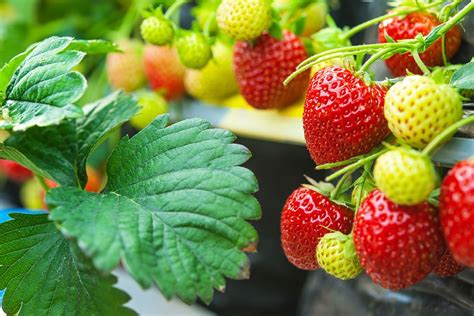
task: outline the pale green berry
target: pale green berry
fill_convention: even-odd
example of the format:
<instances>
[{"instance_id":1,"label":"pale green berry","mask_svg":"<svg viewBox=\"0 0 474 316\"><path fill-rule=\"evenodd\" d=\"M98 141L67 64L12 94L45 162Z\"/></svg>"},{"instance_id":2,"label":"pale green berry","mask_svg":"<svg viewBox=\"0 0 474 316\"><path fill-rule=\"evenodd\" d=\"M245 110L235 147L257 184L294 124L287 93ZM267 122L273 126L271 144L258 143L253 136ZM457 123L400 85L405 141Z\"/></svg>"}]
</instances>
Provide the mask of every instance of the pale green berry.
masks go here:
<instances>
[{"instance_id":1,"label":"pale green berry","mask_svg":"<svg viewBox=\"0 0 474 316\"><path fill-rule=\"evenodd\" d=\"M435 188L437 180L436 172L432 163L428 157L416 151L402 148L398 148L390 151L380 156L377 160L374 167L374 176L377 187L385 194L387 198L397 204L404 205L415 205L427 200L430 194Z\"/></svg>"},{"instance_id":2,"label":"pale green berry","mask_svg":"<svg viewBox=\"0 0 474 316\"><path fill-rule=\"evenodd\" d=\"M168 44L173 40L174 32L173 26L171 22L167 19L163 17L158 17L152 16L145 19L142 23L140 28L143 39L147 42L156 45L160 46Z\"/></svg>"},{"instance_id":3,"label":"pale green berry","mask_svg":"<svg viewBox=\"0 0 474 316\"><path fill-rule=\"evenodd\" d=\"M340 279L344 280L356 278L362 271L362 268L356 253L355 247L351 236L345 235L339 232L329 233L322 237L317 246L316 252L316 256L319 266L328 273Z\"/></svg>"}]
</instances>

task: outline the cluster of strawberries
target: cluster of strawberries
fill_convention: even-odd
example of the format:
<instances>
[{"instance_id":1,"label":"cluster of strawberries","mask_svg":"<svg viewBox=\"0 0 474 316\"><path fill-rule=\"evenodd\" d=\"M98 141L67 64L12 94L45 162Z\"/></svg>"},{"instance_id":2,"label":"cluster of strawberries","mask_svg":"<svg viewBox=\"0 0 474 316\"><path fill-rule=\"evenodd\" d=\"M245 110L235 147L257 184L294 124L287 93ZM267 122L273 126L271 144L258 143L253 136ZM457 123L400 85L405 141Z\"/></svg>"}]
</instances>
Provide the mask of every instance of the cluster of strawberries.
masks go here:
<instances>
[{"instance_id":1,"label":"cluster of strawberries","mask_svg":"<svg viewBox=\"0 0 474 316\"><path fill-rule=\"evenodd\" d=\"M458 162L446 175L439 186L438 175L430 156L454 134L460 126L474 123L474 117L463 118L463 111L461 91L436 75L437 71L446 74L446 68L429 73L428 67L440 66L458 51L461 40L460 28L453 22L474 8L472 4L443 24L432 12L423 11L389 18L379 24L379 39L382 44L388 40L392 43L428 35L440 25L445 27L444 39L439 38L422 52L385 54L386 64L394 75L406 77L382 83L373 82L364 73L336 65L322 67L312 78L306 94L303 121L308 150L319 169L337 169L327 180L342 176L336 187L313 181L295 190L286 201L281 217L281 241L288 260L299 268L307 270L320 268L340 279L354 279L364 270L373 281L387 289L398 290L415 284L432 272L442 277L453 276L467 267L474 268L474 243L472 239L474 226L474 159ZM362 175L355 181L351 181L351 176L358 168L363 168Z\"/></svg>"}]
</instances>

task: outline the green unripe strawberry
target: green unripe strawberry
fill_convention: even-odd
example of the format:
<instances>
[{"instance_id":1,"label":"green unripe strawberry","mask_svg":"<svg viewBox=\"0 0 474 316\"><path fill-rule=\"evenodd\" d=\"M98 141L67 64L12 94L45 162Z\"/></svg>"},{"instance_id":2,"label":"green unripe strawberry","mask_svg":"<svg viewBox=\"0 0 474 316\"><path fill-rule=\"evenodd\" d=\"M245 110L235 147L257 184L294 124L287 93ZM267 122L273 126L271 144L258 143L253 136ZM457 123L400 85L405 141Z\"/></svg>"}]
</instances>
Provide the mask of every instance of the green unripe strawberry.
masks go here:
<instances>
[{"instance_id":1,"label":"green unripe strawberry","mask_svg":"<svg viewBox=\"0 0 474 316\"><path fill-rule=\"evenodd\" d=\"M223 0L218 8L216 18L217 16L218 25L222 32L238 41L247 41L255 39L268 29L271 23L271 8L268 0Z\"/></svg>"},{"instance_id":2,"label":"green unripe strawberry","mask_svg":"<svg viewBox=\"0 0 474 316\"><path fill-rule=\"evenodd\" d=\"M387 198L397 204L404 205L415 205L425 201L436 186L437 178L434 167L428 156L423 155L416 151L408 149L399 148L390 151L380 156L375 163L374 172L374 176L377 187L384 193Z\"/></svg>"},{"instance_id":3,"label":"green unripe strawberry","mask_svg":"<svg viewBox=\"0 0 474 316\"><path fill-rule=\"evenodd\" d=\"M142 21L140 28L141 34L144 40L149 43L160 46L168 44L173 40L174 33L174 29L172 23L167 19L163 16L151 16Z\"/></svg>"},{"instance_id":4,"label":"green unripe strawberry","mask_svg":"<svg viewBox=\"0 0 474 316\"><path fill-rule=\"evenodd\" d=\"M140 107L139 112L130 120L130 124L137 129L140 130L144 128L149 124L159 115L166 113L168 110L168 104L164 98L159 94L155 92L147 91L142 91L137 94L137 101Z\"/></svg>"},{"instance_id":5,"label":"green unripe strawberry","mask_svg":"<svg viewBox=\"0 0 474 316\"><path fill-rule=\"evenodd\" d=\"M344 280L356 278L362 271L362 268L356 253L355 247L351 236L345 235L339 232L332 233L329 233L323 236L317 246L316 253L316 257L319 265L328 273L340 279Z\"/></svg>"},{"instance_id":6,"label":"green unripe strawberry","mask_svg":"<svg viewBox=\"0 0 474 316\"><path fill-rule=\"evenodd\" d=\"M432 139L449 126L462 118L463 113L461 97L455 89L449 85L445 84L437 84L433 79L417 75L414 75L406 77L401 81L392 86L386 94L384 112L386 118L390 129L394 135L409 145L416 148L424 148Z\"/></svg>"},{"instance_id":7,"label":"green unripe strawberry","mask_svg":"<svg viewBox=\"0 0 474 316\"><path fill-rule=\"evenodd\" d=\"M194 32L183 32L183 34L178 37L175 44L181 63L185 66L189 68L196 69L201 69L208 63L212 56L211 48L208 41L202 34Z\"/></svg>"},{"instance_id":8,"label":"green unripe strawberry","mask_svg":"<svg viewBox=\"0 0 474 316\"><path fill-rule=\"evenodd\" d=\"M232 64L232 47L218 41L212 48L213 54L213 60L209 62L206 66L199 70L193 69L187 69L186 71L184 80L186 91L191 95L197 99L213 103L218 103L238 92L238 88L235 77Z\"/></svg>"}]
</instances>

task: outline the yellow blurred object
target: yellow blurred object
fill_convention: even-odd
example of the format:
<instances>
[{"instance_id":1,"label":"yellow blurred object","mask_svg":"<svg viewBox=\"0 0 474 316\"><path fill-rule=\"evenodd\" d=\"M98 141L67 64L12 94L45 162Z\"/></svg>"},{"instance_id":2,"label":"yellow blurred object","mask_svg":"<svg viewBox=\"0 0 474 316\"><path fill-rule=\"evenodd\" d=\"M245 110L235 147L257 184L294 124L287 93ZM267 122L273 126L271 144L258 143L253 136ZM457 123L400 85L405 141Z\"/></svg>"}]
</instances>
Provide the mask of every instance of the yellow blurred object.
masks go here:
<instances>
[{"instance_id":1,"label":"yellow blurred object","mask_svg":"<svg viewBox=\"0 0 474 316\"><path fill-rule=\"evenodd\" d=\"M295 103L278 111L281 115L289 117L298 118L302 118L304 109L304 101L300 100Z\"/></svg>"},{"instance_id":2,"label":"yellow blurred object","mask_svg":"<svg viewBox=\"0 0 474 316\"><path fill-rule=\"evenodd\" d=\"M244 109L254 110L254 108L248 104L244 97L242 95L238 94L225 100L222 104L227 107L231 108Z\"/></svg>"},{"instance_id":3,"label":"yellow blurred object","mask_svg":"<svg viewBox=\"0 0 474 316\"><path fill-rule=\"evenodd\" d=\"M282 109L268 110L264 110L264 111L256 109L249 105L243 96L239 94L232 97L226 100L221 104L224 106L233 109L244 109L250 111L260 112L275 113L269 115L275 115L275 114L288 117L295 118L301 118L303 113L304 101L303 99L299 100L293 104Z\"/></svg>"},{"instance_id":4,"label":"yellow blurred object","mask_svg":"<svg viewBox=\"0 0 474 316\"><path fill-rule=\"evenodd\" d=\"M147 91L142 91L137 94L137 102L141 108L137 114L130 120L130 124L135 128L139 130L143 129L150 123L159 115L166 113L168 110L168 104L166 100L159 94L155 92Z\"/></svg>"},{"instance_id":5,"label":"yellow blurred object","mask_svg":"<svg viewBox=\"0 0 474 316\"><path fill-rule=\"evenodd\" d=\"M198 70L192 69L187 69L185 75L185 79L184 81L186 90L189 94L197 99L210 103L220 103L226 98L239 92L232 64L232 47L220 42L218 42L212 47L213 57L204 68Z\"/></svg>"},{"instance_id":6,"label":"yellow blurred object","mask_svg":"<svg viewBox=\"0 0 474 316\"><path fill-rule=\"evenodd\" d=\"M13 20L17 17L17 13L14 7L8 3L0 3L0 17L2 20L2 22L7 22Z\"/></svg>"},{"instance_id":7,"label":"yellow blurred object","mask_svg":"<svg viewBox=\"0 0 474 316\"><path fill-rule=\"evenodd\" d=\"M44 209L43 196L42 192L45 192L36 178L32 178L23 184L20 190L20 200L24 208L32 210L39 210Z\"/></svg>"},{"instance_id":8,"label":"yellow blurred object","mask_svg":"<svg viewBox=\"0 0 474 316\"><path fill-rule=\"evenodd\" d=\"M2 143L7 139L9 138L10 134L8 131L0 129L0 143Z\"/></svg>"}]
</instances>

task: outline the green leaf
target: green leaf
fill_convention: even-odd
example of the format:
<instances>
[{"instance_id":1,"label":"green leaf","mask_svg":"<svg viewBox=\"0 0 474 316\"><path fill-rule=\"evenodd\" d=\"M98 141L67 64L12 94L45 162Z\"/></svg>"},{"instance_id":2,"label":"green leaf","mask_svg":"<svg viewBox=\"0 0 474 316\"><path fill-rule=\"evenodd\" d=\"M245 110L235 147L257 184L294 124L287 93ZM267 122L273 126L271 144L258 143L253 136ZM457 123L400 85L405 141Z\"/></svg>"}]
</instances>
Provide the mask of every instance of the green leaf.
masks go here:
<instances>
[{"instance_id":1,"label":"green leaf","mask_svg":"<svg viewBox=\"0 0 474 316\"><path fill-rule=\"evenodd\" d=\"M6 159L15 161L19 163L41 176L55 181L56 183L67 186L76 186L78 183L76 172L76 160L78 148L75 123L72 121L68 121L59 125L46 127L33 127L24 132L15 133L6 140L4 144L0 144L0 157Z\"/></svg>"},{"instance_id":2,"label":"green leaf","mask_svg":"<svg viewBox=\"0 0 474 316\"><path fill-rule=\"evenodd\" d=\"M113 275L104 275L97 271L73 243L65 239L52 222L47 219L47 215L37 215L11 214L13 219L0 225L0 289L6 289L3 304L3 310L9 315L15 314L26 315L136 315L133 311L123 306L130 299L127 294L113 287L117 280Z\"/></svg>"},{"instance_id":3,"label":"green leaf","mask_svg":"<svg viewBox=\"0 0 474 316\"><path fill-rule=\"evenodd\" d=\"M84 106L85 117L77 120L78 154L78 175L82 186L87 182L86 167L86 163L89 156L105 139L118 128L132 117L138 112L138 105L131 97L121 92L116 92L96 102Z\"/></svg>"},{"instance_id":4,"label":"green leaf","mask_svg":"<svg viewBox=\"0 0 474 316\"><path fill-rule=\"evenodd\" d=\"M260 206L252 195L257 189L257 181L252 172L239 166L251 156L245 147L233 143L235 136L228 131L211 128L209 123L199 119L186 120L167 127L168 115L157 118L146 128L131 139L123 138L111 156L107 165L108 185L100 195L71 188L52 189L46 198L51 210L51 219L56 220L64 233L79 239L79 245L101 270L110 271L122 260L130 273L144 288L156 283L166 297L177 295L186 302L192 302L199 296L204 302L210 302L214 287L223 291L225 284L224 276L236 279L248 278L249 272L249 261L242 249L255 248L258 238L256 231L246 220L259 218L261 214Z\"/></svg>"},{"instance_id":5,"label":"green leaf","mask_svg":"<svg viewBox=\"0 0 474 316\"><path fill-rule=\"evenodd\" d=\"M352 238L350 237L349 236L345 242L344 247L345 258L352 258L357 257L357 254L355 246Z\"/></svg>"},{"instance_id":6,"label":"green leaf","mask_svg":"<svg viewBox=\"0 0 474 316\"><path fill-rule=\"evenodd\" d=\"M3 98L5 97L6 93L6 89L11 78L13 77L14 73L17 68L24 60L26 58L33 47L29 47L31 48L24 52L19 54L13 58L0 69L0 103L3 103Z\"/></svg>"},{"instance_id":7,"label":"green leaf","mask_svg":"<svg viewBox=\"0 0 474 316\"><path fill-rule=\"evenodd\" d=\"M4 144L0 144L0 157L18 162L39 175L52 180L63 186L76 186L80 183L83 187L87 181L86 164L88 157L95 149L100 144L115 130L134 115L138 109L136 102L129 96L120 92L116 92L100 100L84 107L85 116L76 121L70 120L57 125L46 127L33 127L23 132L16 132L6 140Z\"/></svg>"},{"instance_id":8,"label":"green leaf","mask_svg":"<svg viewBox=\"0 0 474 316\"><path fill-rule=\"evenodd\" d=\"M65 50L73 38L63 37L51 37L38 44L17 68L7 87L3 109L3 121L1 127L18 131L22 131L34 126L47 126L57 124L68 118L77 118L83 116L82 109L72 104L80 98L86 87L86 79L79 73L70 70L82 60L84 53L71 50Z\"/></svg>"},{"instance_id":9,"label":"green leaf","mask_svg":"<svg viewBox=\"0 0 474 316\"><path fill-rule=\"evenodd\" d=\"M96 54L104 54L112 52L116 52L120 51L118 45L113 42L104 40L73 40L66 49L69 50L74 50L83 52L89 55Z\"/></svg>"},{"instance_id":10,"label":"green leaf","mask_svg":"<svg viewBox=\"0 0 474 316\"><path fill-rule=\"evenodd\" d=\"M451 81L451 85L452 85L457 88L467 90L474 90L474 62L469 62L461 67L460 69L456 71L452 77Z\"/></svg>"}]
</instances>

